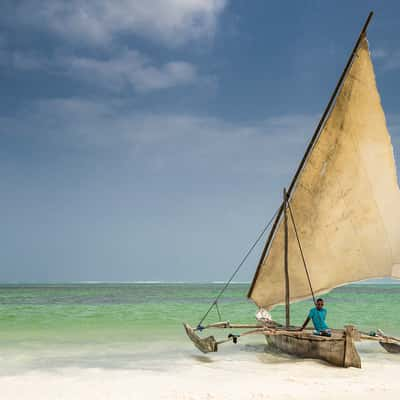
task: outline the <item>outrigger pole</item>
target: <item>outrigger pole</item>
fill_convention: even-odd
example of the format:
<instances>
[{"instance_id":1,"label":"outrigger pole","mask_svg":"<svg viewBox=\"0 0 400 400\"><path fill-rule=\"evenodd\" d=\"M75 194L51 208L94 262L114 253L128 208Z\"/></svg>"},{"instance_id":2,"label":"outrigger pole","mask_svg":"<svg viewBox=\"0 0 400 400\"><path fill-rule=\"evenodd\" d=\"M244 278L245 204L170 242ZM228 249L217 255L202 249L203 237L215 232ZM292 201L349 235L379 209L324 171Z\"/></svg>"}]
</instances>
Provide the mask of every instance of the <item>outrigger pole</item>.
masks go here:
<instances>
[{"instance_id":1,"label":"outrigger pole","mask_svg":"<svg viewBox=\"0 0 400 400\"><path fill-rule=\"evenodd\" d=\"M217 329L226 329L239 328L237 329L251 328L249 331L243 332L238 335L231 334L225 339L217 341L213 335L203 338L201 338L192 327L184 322L184 327L189 338L202 353L217 352L219 345L229 342L237 343L238 338L250 335L259 334L273 336L280 336L303 337L311 334L314 328L307 328L302 331L294 331L286 327L275 327L257 324L233 324L227 321L206 325L203 330L212 328ZM365 340L376 341L387 351L391 353L400 353L400 339L382 334L376 336L355 330L353 326L348 326L345 331L332 329L332 332L337 336L336 339L327 339L335 341L346 336L350 332L355 341ZM348 365L340 365L343 366L350 366ZM308 331L310 333L304 333Z\"/></svg>"},{"instance_id":2,"label":"outrigger pole","mask_svg":"<svg viewBox=\"0 0 400 400\"><path fill-rule=\"evenodd\" d=\"M287 192L287 197L289 200L297 180L313 147L317 140L326 120L329 115L338 93L349 70L352 64L354 57L363 38L373 15L371 10L363 26L358 38L350 55L347 63L331 96L329 101L319 122L309 143L302 159L298 167ZM256 281L266 254L268 250L278 224L284 210L284 202L282 202L267 240L264 248L255 274L247 296L249 298L250 298Z\"/></svg>"}]
</instances>

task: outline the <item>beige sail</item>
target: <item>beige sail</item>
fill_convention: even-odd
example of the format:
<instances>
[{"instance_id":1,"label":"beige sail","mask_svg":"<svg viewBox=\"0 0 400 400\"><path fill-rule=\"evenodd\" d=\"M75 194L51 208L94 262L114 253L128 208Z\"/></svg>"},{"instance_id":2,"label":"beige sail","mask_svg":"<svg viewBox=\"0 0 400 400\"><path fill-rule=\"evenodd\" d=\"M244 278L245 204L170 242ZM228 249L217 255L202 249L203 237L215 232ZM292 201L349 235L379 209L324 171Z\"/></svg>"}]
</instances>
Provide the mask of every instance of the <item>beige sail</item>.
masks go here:
<instances>
[{"instance_id":1,"label":"beige sail","mask_svg":"<svg viewBox=\"0 0 400 400\"><path fill-rule=\"evenodd\" d=\"M297 180L291 196L290 202L314 291L321 293L346 283L377 277L400 277L400 195L392 146L378 92L366 37L364 36L359 46L352 65L344 81L332 110ZM283 224L280 220L268 250L255 276L249 297L259 306L269 308L285 301L284 264L284 245ZM296 301L310 296L310 290L291 220L289 219L289 259L290 301Z\"/></svg>"}]
</instances>

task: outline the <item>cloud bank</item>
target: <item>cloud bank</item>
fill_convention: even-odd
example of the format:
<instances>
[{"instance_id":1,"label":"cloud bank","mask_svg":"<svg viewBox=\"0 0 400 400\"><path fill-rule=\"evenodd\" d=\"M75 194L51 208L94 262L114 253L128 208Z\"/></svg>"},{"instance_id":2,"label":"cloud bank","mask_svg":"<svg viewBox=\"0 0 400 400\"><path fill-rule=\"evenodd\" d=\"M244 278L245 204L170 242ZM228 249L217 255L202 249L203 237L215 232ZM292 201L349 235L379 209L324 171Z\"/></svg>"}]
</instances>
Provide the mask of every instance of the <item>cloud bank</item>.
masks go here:
<instances>
[{"instance_id":1,"label":"cloud bank","mask_svg":"<svg viewBox=\"0 0 400 400\"><path fill-rule=\"evenodd\" d=\"M75 42L82 42L93 45L106 45L119 35L135 34L172 46L181 45L191 40L212 36L215 32L217 24L217 19L226 6L227 0L99 0L90 2L77 0L54 0L39 2L35 0L25 0L17 2L13 0L5 2L9 9L13 9L14 13L4 13L10 15L14 15L18 22L27 27L32 27L38 30L47 29L62 37Z\"/></svg>"},{"instance_id":2,"label":"cloud bank","mask_svg":"<svg viewBox=\"0 0 400 400\"><path fill-rule=\"evenodd\" d=\"M157 65L148 57L135 50L124 50L106 57L98 58L86 56L64 55L58 55L51 57L45 57L34 53L15 51L5 51L0 49L0 65L10 67L22 71L45 71L68 77L115 93L131 89L142 92L166 89L182 85L195 84L199 77L195 66L191 63L178 60Z\"/></svg>"},{"instance_id":3,"label":"cloud bank","mask_svg":"<svg viewBox=\"0 0 400 400\"><path fill-rule=\"evenodd\" d=\"M48 35L54 41L47 41L50 48L45 51L37 46L22 46L8 43L6 35L0 36L0 66L22 71L42 71L46 73L65 75L72 79L117 93L131 89L140 92L145 92L168 89L173 87L204 82L211 79L198 73L196 65L175 55L174 49L184 45L191 41L208 40L215 34L219 17L227 5L226 0L102 0L90 2L57 0L38 2L34 0L24 0L17 2L5 0L0 22L7 27L9 41L20 31L35 33L42 32ZM144 40L150 40L167 49L167 55L162 57L148 49L138 48L137 38Z\"/></svg>"}]
</instances>

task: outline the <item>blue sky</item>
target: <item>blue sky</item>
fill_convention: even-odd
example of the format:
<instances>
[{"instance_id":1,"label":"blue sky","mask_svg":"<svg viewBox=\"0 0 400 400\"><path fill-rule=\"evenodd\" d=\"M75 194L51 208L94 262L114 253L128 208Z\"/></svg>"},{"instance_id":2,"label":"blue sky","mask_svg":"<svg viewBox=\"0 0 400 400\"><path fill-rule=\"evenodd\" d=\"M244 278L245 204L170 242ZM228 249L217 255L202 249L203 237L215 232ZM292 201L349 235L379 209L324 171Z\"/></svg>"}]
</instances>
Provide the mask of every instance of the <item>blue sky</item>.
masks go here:
<instances>
[{"instance_id":1,"label":"blue sky","mask_svg":"<svg viewBox=\"0 0 400 400\"><path fill-rule=\"evenodd\" d=\"M400 115L398 98L400 94L400 5L394 1L320 1L132 0L63 1L3 0L0 6L0 133L1 281L161 280L178 281L225 280L277 207L283 186L288 184L340 74L369 9L376 11L368 34L380 91L398 162L400 157ZM260 249L259 247L238 279L247 280L252 276Z\"/></svg>"}]
</instances>

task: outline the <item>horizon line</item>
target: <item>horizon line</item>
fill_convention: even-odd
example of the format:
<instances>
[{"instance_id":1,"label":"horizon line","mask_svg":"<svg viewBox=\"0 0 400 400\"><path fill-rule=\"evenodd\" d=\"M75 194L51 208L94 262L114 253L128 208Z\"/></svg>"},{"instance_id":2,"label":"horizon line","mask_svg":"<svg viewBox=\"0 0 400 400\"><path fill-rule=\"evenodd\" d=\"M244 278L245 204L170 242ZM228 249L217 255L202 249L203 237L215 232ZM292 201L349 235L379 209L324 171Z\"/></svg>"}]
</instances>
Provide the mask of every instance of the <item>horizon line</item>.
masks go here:
<instances>
[{"instance_id":1,"label":"horizon line","mask_svg":"<svg viewBox=\"0 0 400 400\"><path fill-rule=\"evenodd\" d=\"M226 281L174 281L152 280L140 280L128 281L115 280L117 281L109 280L84 280L82 281L0 281L0 285L46 285L79 284L86 284L90 285L103 284L210 284L221 285L226 284ZM356 284L400 284L400 280L391 278L383 277L385 278L375 278L368 280L360 281L349 283L349 285ZM250 285L252 281L233 281L229 284L235 284Z\"/></svg>"}]
</instances>

